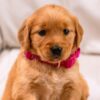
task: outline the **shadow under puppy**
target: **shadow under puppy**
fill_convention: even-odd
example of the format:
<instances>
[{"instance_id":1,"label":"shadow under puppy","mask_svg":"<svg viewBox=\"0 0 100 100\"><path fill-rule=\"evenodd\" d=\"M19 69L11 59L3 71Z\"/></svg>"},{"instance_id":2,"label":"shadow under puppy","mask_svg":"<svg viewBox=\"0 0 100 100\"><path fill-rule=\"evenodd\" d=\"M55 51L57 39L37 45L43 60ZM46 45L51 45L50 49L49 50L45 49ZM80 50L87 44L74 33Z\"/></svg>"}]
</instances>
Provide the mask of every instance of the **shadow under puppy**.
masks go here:
<instances>
[{"instance_id":1,"label":"shadow under puppy","mask_svg":"<svg viewBox=\"0 0 100 100\"><path fill-rule=\"evenodd\" d=\"M68 11L64 8L56 5L47 5L37 10L33 15L26 19L21 28L19 31L18 36L21 46L20 52L16 61L11 71L10 72L8 80L2 100L87 100L88 94L88 88L86 83L79 71L79 67L78 63L77 58L79 54L79 45L81 41L83 33L83 30L77 19Z\"/></svg>"}]
</instances>

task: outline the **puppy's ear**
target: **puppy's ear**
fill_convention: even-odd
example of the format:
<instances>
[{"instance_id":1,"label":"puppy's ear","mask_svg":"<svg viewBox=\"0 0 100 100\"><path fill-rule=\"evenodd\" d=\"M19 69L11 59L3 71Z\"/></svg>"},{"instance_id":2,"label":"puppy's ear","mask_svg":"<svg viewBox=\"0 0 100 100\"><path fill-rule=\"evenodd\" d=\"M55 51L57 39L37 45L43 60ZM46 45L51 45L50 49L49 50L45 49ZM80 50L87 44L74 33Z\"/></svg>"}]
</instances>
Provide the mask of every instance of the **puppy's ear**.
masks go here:
<instances>
[{"instance_id":1,"label":"puppy's ear","mask_svg":"<svg viewBox=\"0 0 100 100\"><path fill-rule=\"evenodd\" d=\"M27 26L27 20L25 21L24 22L19 30L18 34L18 38L22 48L24 47L25 49L29 49L30 47L30 29L28 24Z\"/></svg>"},{"instance_id":2,"label":"puppy's ear","mask_svg":"<svg viewBox=\"0 0 100 100\"><path fill-rule=\"evenodd\" d=\"M78 20L75 16L73 19L74 19L75 31L76 34L75 39L74 46L75 44L76 48L78 48L82 39L83 35L83 29Z\"/></svg>"}]
</instances>

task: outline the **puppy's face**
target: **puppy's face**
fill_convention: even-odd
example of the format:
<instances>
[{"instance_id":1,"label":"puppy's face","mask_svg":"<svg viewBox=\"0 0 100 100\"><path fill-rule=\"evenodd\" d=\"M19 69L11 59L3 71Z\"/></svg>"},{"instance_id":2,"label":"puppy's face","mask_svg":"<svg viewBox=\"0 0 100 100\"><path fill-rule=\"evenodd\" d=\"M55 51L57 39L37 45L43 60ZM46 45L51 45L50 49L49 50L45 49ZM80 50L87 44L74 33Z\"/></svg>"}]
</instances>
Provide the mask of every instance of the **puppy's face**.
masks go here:
<instances>
[{"instance_id":1,"label":"puppy's face","mask_svg":"<svg viewBox=\"0 0 100 100\"><path fill-rule=\"evenodd\" d=\"M48 5L50 6L46 6L42 8L41 8L36 12L29 18L27 20L19 32L19 40L21 41L22 47L26 48L24 49L29 49L33 52L40 56L42 60L47 61L53 63L59 62L68 58L74 49L78 47L81 39L82 37L82 29L78 22L77 21L68 11L61 7L53 5Z\"/></svg>"}]
</instances>

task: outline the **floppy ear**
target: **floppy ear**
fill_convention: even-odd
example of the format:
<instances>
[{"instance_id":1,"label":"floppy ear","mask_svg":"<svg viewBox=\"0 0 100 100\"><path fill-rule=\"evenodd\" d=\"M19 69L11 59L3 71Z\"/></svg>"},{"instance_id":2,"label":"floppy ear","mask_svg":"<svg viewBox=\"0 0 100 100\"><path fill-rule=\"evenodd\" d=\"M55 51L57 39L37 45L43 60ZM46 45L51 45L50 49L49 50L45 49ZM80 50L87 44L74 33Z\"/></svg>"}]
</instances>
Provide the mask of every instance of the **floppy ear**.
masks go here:
<instances>
[{"instance_id":1,"label":"floppy ear","mask_svg":"<svg viewBox=\"0 0 100 100\"><path fill-rule=\"evenodd\" d=\"M77 18L74 17L75 32L76 34L74 44L76 47L77 48L78 48L82 39L83 35L83 29L79 22Z\"/></svg>"},{"instance_id":2,"label":"floppy ear","mask_svg":"<svg viewBox=\"0 0 100 100\"><path fill-rule=\"evenodd\" d=\"M24 22L19 30L18 34L18 38L22 48L24 47L25 49L29 49L30 47L30 32L29 25L27 25L27 21L24 21Z\"/></svg>"}]
</instances>

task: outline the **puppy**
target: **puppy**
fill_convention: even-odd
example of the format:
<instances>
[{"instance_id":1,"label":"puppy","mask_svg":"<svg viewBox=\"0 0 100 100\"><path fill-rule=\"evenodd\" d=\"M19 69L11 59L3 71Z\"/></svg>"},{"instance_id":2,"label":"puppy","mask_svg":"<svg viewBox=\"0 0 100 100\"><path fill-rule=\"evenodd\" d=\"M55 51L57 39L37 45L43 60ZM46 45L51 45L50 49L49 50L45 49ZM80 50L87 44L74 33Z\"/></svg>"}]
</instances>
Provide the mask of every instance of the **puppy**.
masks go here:
<instances>
[{"instance_id":1,"label":"puppy","mask_svg":"<svg viewBox=\"0 0 100 100\"><path fill-rule=\"evenodd\" d=\"M77 53L79 56L79 46L82 39L83 34L83 30L78 20L68 11L64 8L56 5L47 5L39 9L31 16L27 19L26 19L21 28L19 31L18 36L21 46L20 52L16 61L11 71L10 72L8 80L2 100L87 100L88 94L88 87L85 81L79 71L79 67L76 55Z\"/></svg>"}]
</instances>

